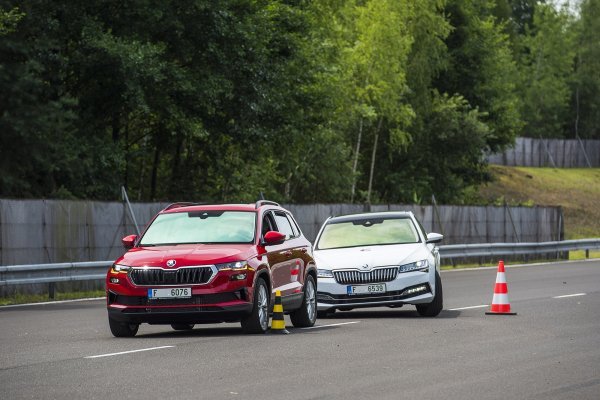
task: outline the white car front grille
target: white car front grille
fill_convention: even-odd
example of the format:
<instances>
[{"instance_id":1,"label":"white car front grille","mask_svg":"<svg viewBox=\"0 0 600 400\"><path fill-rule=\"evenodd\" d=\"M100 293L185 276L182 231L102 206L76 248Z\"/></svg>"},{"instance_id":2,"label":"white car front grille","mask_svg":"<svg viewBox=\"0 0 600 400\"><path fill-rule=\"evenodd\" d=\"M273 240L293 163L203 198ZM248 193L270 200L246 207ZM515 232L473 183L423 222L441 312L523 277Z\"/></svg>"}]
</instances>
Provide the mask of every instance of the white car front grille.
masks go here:
<instances>
[{"instance_id":1,"label":"white car front grille","mask_svg":"<svg viewBox=\"0 0 600 400\"><path fill-rule=\"evenodd\" d=\"M334 271L333 273L336 281L341 284L363 284L387 282L394 280L398 274L398 267L384 267L365 272L357 270Z\"/></svg>"}]
</instances>

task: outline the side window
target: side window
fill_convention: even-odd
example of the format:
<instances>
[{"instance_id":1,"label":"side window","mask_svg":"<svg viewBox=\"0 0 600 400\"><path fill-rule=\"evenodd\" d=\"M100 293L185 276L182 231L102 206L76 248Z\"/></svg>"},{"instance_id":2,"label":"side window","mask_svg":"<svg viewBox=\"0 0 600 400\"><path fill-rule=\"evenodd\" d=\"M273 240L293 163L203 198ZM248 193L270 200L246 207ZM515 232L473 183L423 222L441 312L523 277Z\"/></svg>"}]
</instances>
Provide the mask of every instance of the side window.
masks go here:
<instances>
[{"instance_id":1,"label":"side window","mask_svg":"<svg viewBox=\"0 0 600 400\"><path fill-rule=\"evenodd\" d=\"M286 235L286 239L287 239L291 238L296 236L295 235L291 225L290 222L285 214L286 213L276 212L275 215L275 221L279 232Z\"/></svg>"},{"instance_id":2,"label":"side window","mask_svg":"<svg viewBox=\"0 0 600 400\"><path fill-rule=\"evenodd\" d=\"M271 213L272 212L266 212L263 217L262 226L261 236L264 236L269 231L275 230L275 227Z\"/></svg>"},{"instance_id":3,"label":"side window","mask_svg":"<svg viewBox=\"0 0 600 400\"><path fill-rule=\"evenodd\" d=\"M287 217L289 221L291 226L294 233L294 237L299 237L301 233L300 234L300 230L296 222L292 216L288 214Z\"/></svg>"}]
</instances>

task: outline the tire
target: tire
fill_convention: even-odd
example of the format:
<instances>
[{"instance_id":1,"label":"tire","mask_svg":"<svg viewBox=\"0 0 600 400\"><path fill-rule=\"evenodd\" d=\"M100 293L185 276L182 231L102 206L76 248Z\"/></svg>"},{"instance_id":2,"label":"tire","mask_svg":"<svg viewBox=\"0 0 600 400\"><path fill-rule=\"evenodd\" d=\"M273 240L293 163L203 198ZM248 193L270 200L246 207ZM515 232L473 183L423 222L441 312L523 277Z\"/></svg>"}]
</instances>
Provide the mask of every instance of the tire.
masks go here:
<instances>
[{"instance_id":1,"label":"tire","mask_svg":"<svg viewBox=\"0 0 600 400\"><path fill-rule=\"evenodd\" d=\"M176 330L177 331L186 331L191 330L194 328L194 324L174 323L176 324L171 324L172 329Z\"/></svg>"},{"instance_id":2,"label":"tire","mask_svg":"<svg viewBox=\"0 0 600 400\"><path fill-rule=\"evenodd\" d=\"M120 322L113 319L109 317L109 323L110 329L114 337L134 337L137 333L139 328L139 324L132 324L124 322Z\"/></svg>"},{"instance_id":3,"label":"tire","mask_svg":"<svg viewBox=\"0 0 600 400\"><path fill-rule=\"evenodd\" d=\"M316 289L313 277L308 275L305 282L304 289L304 294L301 307L297 310L290 313L290 318L294 327L310 327L314 325L317 318L316 295Z\"/></svg>"},{"instance_id":4,"label":"tire","mask_svg":"<svg viewBox=\"0 0 600 400\"><path fill-rule=\"evenodd\" d=\"M435 294L433 299L431 303L425 304L417 304L416 307L417 311L421 316L426 317L435 317L442 311L443 307L443 293L441 279L438 272L436 270L435 275Z\"/></svg>"},{"instance_id":5,"label":"tire","mask_svg":"<svg viewBox=\"0 0 600 400\"><path fill-rule=\"evenodd\" d=\"M249 334L263 334L268 330L269 314L269 307L270 297L267 285L261 277L256 280L254 291L252 312L248 316L241 320L242 331Z\"/></svg>"}]
</instances>

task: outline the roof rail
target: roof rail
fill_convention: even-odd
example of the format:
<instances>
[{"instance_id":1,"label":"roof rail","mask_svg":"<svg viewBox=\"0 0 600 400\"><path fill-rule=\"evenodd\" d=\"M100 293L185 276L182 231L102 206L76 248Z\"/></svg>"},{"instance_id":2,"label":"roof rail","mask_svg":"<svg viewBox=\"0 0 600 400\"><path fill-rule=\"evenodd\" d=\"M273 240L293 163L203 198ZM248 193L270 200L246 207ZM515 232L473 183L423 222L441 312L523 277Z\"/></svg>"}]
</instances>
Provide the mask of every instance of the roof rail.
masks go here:
<instances>
[{"instance_id":1,"label":"roof rail","mask_svg":"<svg viewBox=\"0 0 600 400\"><path fill-rule=\"evenodd\" d=\"M277 203L272 201L266 200L262 199L264 200L258 200L255 205L255 207L257 210L260 206L265 205L270 205L279 206L281 205Z\"/></svg>"},{"instance_id":2,"label":"roof rail","mask_svg":"<svg viewBox=\"0 0 600 400\"><path fill-rule=\"evenodd\" d=\"M166 211L172 209L182 207L197 205L199 205L202 203L186 202L174 202L176 203L172 203L165 207L162 211Z\"/></svg>"}]
</instances>

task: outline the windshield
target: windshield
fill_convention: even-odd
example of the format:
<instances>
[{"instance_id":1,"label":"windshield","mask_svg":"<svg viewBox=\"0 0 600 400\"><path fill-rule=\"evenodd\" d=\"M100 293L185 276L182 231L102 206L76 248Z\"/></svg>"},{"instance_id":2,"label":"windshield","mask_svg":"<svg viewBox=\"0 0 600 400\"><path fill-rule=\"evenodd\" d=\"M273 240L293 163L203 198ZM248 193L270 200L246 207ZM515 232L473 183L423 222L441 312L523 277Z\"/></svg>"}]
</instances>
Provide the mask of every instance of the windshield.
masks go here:
<instances>
[{"instance_id":1,"label":"windshield","mask_svg":"<svg viewBox=\"0 0 600 400\"><path fill-rule=\"evenodd\" d=\"M145 233L140 242L140 246L149 246L204 243L208 244L221 243L252 243L254 239L256 213L252 212L228 211L199 211L195 212L183 212L162 214L157 217Z\"/></svg>"},{"instance_id":2,"label":"windshield","mask_svg":"<svg viewBox=\"0 0 600 400\"><path fill-rule=\"evenodd\" d=\"M352 221L336 222L327 224L322 233L317 244L316 248L321 250L338 248L362 246L415 243L420 242L419 237L413 222L410 218L375 218L371 219L363 219Z\"/></svg>"}]
</instances>

